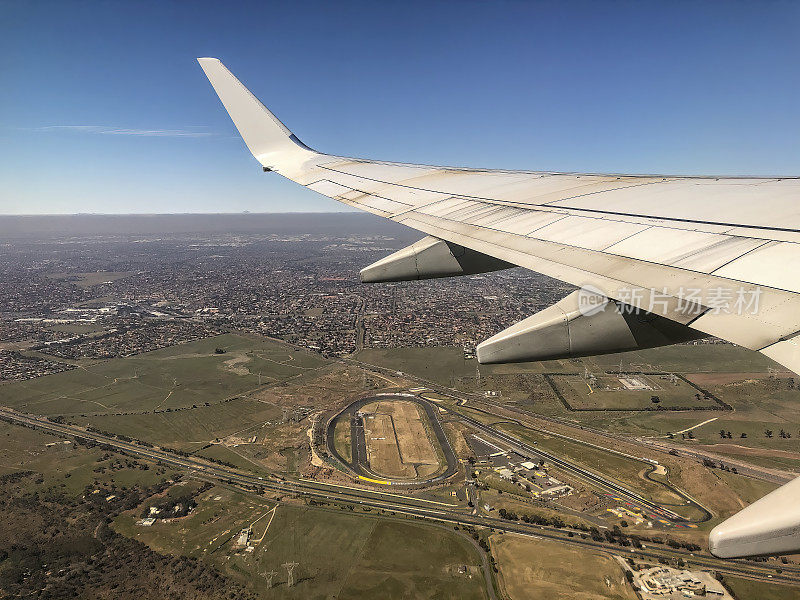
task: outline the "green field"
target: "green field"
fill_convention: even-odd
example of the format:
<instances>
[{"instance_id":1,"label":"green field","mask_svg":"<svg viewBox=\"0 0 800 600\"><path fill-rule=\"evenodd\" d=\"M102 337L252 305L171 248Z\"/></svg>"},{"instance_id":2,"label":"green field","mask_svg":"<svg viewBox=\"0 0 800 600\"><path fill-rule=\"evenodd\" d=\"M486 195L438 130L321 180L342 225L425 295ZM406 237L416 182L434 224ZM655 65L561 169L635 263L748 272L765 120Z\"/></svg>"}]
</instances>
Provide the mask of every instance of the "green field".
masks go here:
<instances>
[{"instance_id":1,"label":"green field","mask_svg":"<svg viewBox=\"0 0 800 600\"><path fill-rule=\"evenodd\" d=\"M236 452L234 449L219 445L214 445L209 448L203 449L195 453L196 456L208 458L221 461L235 466L246 471L267 473L267 469L259 466L244 456Z\"/></svg>"},{"instance_id":2,"label":"green field","mask_svg":"<svg viewBox=\"0 0 800 600\"><path fill-rule=\"evenodd\" d=\"M481 573L470 575L458 575L457 570L460 565L467 565L476 569L480 564L476 551L465 540L442 528L387 521L380 521L375 526L365 544L359 560L350 571L339 598L344 599L393 598L440 598L465 599L486 597L485 581Z\"/></svg>"},{"instance_id":3,"label":"green field","mask_svg":"<svg viewBox=\"0 0 800 600\"><path fill-rule=\"evenodd\" d=\"M342 599L407 598L485 599L485 581L477 570L481 560L469 542L446 528L379 518L368 515L360 517L338 509L324 509L282 504L272 514L273 502L217 486L200 496L197 509L186 518L149 527L135 526L136 515L123 515L116 520L114 529L137 539L162 552L186 554L208 560L230 575L236 577L265 598L338 598ZM232 538L247 525L253 525L251 543L256 549L252 552L235 552ZM282 565L290 560L298 562L295 588L286 587L286 572ZM276 570L273 589L267 591L263 572ZM457 573L458 565L470 565L476 568L472 577Z\"/></svg>"},{"instance_id":4,"label":"green field","mask_svg":"<svg viewBox=\"0 0 800 600\"><path fill-rule=\"evenodd\" d=\"M148 487L173 476L179 472L166 467L157 467L153 465L141 468L145 463L113 453L108 453L97 448L89 449L63 443L65 439L38 431L0 421L0 474L22 471L33 471L42 474L42 482L32 490L41 493L51 490L56 493L71 496L82 494L87 486L102 487Z\"/></svg>"},{"instance_id":5,"label":"green field","mask_svg":"<svg viewBox=\"0 0 800 600\"><path fill-rule=\"evenodd\" d=\"M709 398L697 398L698 390L685 381L678 379L673 383L657 375L647 375L635 374L622 376L628 380L633 380L653 389L640 390L625 389L616 375L611 375L604 373L594 373L596 378L594 386L581 375L554 375L550 377L566 402L575 410L630 410L639 411L643 410L694 409L698 408L719 409L719 405ZM658 397L659 403L652 402L653 397Z\"/></svg>"},{"instance_id":6,"label":"green field","mask_svg":"<svg viewBox=\"0 0 800 600\"><path fill-rule=\"evenodd\" d=\"M247 398L235 398L216 404L154 414L106 415L89 417L85 420L103 431L119 433L156 444L188 450L195 449L202 445L268 421L279 421L282 411L276 406Z\"/></svg>"},{"instance_id":7,"label":"green field","mask_svg":"<svg viewBox=\"0 0 800 600\"><path fill-rule=\"evenodd\" d=\"M574 359L500 365L480 365L481 375L544 373L549 372L583 372L585 366L593 373L618 370L621 362L624 370L705 373L766 372L769 367L777 367L775 363L759 353L728 344L704 344L671 346L645 350ZM454 378L475 377L476 360L464 360L462 349L453 347L366 349L357 354L358 360L410 373L446 385Z\"/></svg>"},{"instance_id":8,"label":"green field","mask_svg":"<svg viewBox=\"0 0 800 600\"><path fill-rule=\"evenodd\" d=\"M800 600L800 589L796 587L777 584L768 584L730 576L725 576L724 581L725 586L733 593L736 600Z\"/></svg>"},{"instance_id":9,"label":"green field","mask_svg":"<svg viewBox=\"0 0 800 600\"><path fill-rule=\"evenodd\" d=\"M621 566L608 554L528 538L511 534L490 536L491 546L501 572L500 580L503 591L512 600L523 600L527 598L545 598L555 600L635 600L637 595L626 581Z\"/></svg>"},{"instance_id":10,"label":"green field","mask_svg":"<svg viewBox=\"0 0 800 600\"><path fill-rule=\"evenodd\" d=\"M262 384L286 380L327 365L328 361L314 354L292 349L284 344L264 339L258 340L227 334L121 359L99 362L66 372L0 386L0 404L33 413L55 415L109 414L163 410L213 403L258 388L260 373ZM224 354L214 353L217 348L226 350Z\"/></svg>"},{"instance_id":11,"label":"green field","mask_svg":"<svg viewBox=\"0 0 800 600\"><path fill-rule=\"evenodd\" d=\"M720 470L714 470L714 475L718 477L736 492L743 502L750 504L761 498L777 488L777 484L772 483L743 476Z\"/></svg>"}]
</instances>

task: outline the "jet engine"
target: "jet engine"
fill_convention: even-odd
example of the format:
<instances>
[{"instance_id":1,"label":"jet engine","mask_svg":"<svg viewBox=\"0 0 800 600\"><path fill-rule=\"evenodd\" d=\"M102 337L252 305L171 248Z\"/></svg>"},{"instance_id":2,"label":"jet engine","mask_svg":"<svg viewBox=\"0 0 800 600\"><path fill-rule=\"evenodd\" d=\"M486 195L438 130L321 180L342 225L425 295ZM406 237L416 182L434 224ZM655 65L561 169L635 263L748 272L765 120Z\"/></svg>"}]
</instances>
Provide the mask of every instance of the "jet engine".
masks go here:
<instances>
[{"instance_id":1,"label":"jet engine","mask_svg":"<svg viewBox=\"0 0 800 600\"><path fill-rule=\"evenodd\" d=\"M665 318L607 298L601 295L581 289L574 292L555 304L515 324L478 345L477 350L478 361L483 364L535 361L587 356L663 346L702 338L706 334Z\"/></svg>"}]
</instances>

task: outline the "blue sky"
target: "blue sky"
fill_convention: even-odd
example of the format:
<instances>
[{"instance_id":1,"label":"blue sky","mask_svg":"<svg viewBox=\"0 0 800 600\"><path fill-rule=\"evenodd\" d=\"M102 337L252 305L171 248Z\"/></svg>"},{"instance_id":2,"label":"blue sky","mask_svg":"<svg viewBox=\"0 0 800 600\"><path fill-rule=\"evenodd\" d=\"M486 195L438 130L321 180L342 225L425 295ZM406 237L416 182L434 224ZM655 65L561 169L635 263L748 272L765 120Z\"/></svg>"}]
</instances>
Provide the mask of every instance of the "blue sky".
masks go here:
<instances>
[{"instance_id":1,"label":"blue sky","mask_svg":"<svg viewBox=\"0 0 800 600\"><path fill-rule=\"evenodd\" d=\"M271 174L263 174L242 143L195 60L196 56L217 56L307 144L325 152L408 162L526 169L663 173L800 174L800 35L800 3L792 2L363 2L254 2L228 7L221 2L0 2L0 213L263 212L344 210L343 206Z\"/></svg>"}]
</instances>

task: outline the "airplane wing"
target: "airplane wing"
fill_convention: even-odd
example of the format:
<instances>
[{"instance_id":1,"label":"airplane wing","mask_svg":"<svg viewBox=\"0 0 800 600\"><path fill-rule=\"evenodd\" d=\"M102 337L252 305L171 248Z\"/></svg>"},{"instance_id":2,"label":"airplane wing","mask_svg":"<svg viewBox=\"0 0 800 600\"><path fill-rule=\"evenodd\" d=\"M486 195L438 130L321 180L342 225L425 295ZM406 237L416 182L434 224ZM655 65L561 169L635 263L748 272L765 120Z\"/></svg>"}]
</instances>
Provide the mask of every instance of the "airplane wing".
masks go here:
<instances>
[{"instance_id":1,"label":"airplane wing","mask_svg":"<svg viewBox=\"0 0 800 600\"><path fill-rule=\"evenodd\" d=\"M800 177L704 177L511 171L429 166L350 158L321 153L305 145L215 58L199 58L199 62L249 149L265 171L274 171L310 189L348 205L395 221L427 234L424 239L362 270L363 281L392 281L476 273L518 265L582 288L546 310L509 328L477 346L478 360L485 363L522 361L596 354L656 346L714 335L761 353L800 374L800 201ZM733 534L711 537L721 554L742 541ZM791 534L795 550L800 548L800 528Z\"/></svg>"}]
</instances>

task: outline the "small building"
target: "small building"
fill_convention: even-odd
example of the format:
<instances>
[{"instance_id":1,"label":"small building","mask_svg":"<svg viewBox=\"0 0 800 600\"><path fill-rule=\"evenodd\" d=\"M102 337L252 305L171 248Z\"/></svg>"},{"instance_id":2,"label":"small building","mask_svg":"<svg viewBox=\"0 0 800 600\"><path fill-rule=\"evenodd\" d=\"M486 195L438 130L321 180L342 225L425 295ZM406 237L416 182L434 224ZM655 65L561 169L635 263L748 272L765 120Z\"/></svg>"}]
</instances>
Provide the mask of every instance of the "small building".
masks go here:
<instances>
[{"instance_id":1,"label":"small building","mask_svg":"<svg viewBox=\"0 0 800 600\"><path fill-rule=\"evenodd\" d=\"M238 549L242 549L247 547L250 539L252 528L248 527L241 530L236 539L234 543L234 548Z\"/></svg>"},{"instance_id":2,"label":"small building","mask_svg":"<svg viewBox=\"0 0 800 600\"><path fill-rule=\"evenodd\" d=\"M498 474L499 474L501 478L509 480L513 477L513 473L510 469L506 468L502 468L498 470Z\"/></svg>"}]
</instances>

